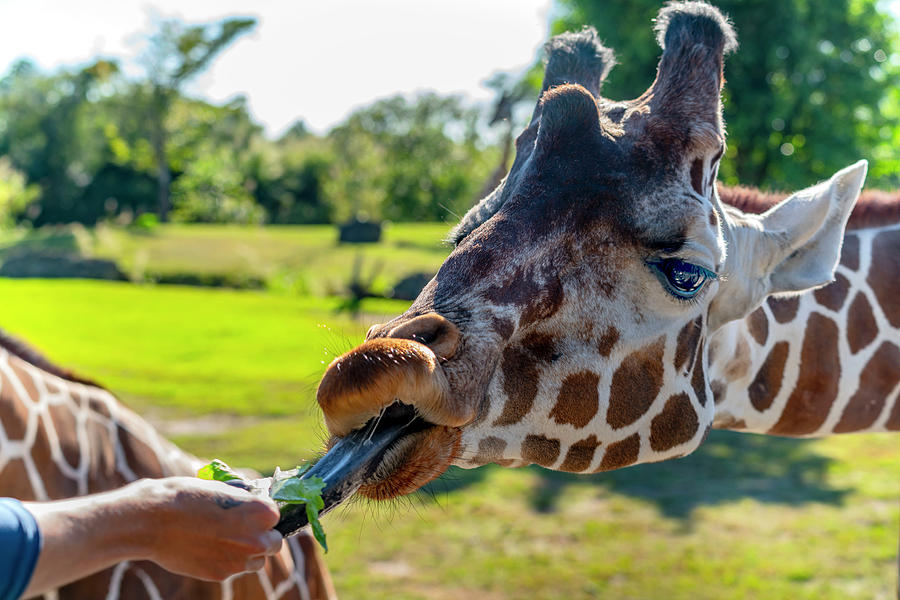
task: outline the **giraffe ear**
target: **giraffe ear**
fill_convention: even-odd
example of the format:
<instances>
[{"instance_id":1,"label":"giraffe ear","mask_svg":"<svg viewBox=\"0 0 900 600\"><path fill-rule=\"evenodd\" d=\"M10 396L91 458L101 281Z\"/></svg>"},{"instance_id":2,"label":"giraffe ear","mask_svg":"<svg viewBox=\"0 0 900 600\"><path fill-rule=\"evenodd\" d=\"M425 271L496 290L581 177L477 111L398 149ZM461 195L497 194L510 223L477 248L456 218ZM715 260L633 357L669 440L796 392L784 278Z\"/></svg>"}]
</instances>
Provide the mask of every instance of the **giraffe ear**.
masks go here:
<instances>
[{"instance_id":1,"label":"giraffe ear","mask_svg":"<svg viewBox=\"0 0 900 600\"><path fill-rule=\"evenodd\" d=\"M835 269L839 260L843 237L848 219L861 190L867 171L867 161L862 160L836 173L829 180L792 195L762 215L761 220L764 232L770 243L774 268L769 278L769 294L800 292L827 284L833 281Z\"/></svg>"},{"instance_id":2,"label":"giraffe ear","mask_svg":"<svg viewBox=\"0 0 900 600\"><path fill-rule=\"evenodd\" d=\"M761 215L747 214L730 206L722 210L727 253L719 290L709 308L709 326L712 331L730 321L742 318L754 310L767 296L802 292L831 282L839 260L843 236L849 216L861 190L868 164L863 160L840 171L828 180L792 195Z\"/></svg>"}]
</instances>

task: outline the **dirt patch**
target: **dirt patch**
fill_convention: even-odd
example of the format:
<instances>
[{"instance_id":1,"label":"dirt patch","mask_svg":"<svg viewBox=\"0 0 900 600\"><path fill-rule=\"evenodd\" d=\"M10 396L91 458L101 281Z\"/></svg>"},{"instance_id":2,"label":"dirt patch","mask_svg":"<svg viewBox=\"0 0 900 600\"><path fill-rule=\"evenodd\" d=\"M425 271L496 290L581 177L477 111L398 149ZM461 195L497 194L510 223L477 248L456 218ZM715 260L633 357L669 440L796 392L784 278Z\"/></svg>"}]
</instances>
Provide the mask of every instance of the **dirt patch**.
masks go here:
<instances>
[{"instance_id":1,"label":"dirt patch","mask_svg":"<svg viewBox=\"0 0 900 600\"><path fill-rule=\"evenodd\" d=\"M258 423L262 420L258 417L253 417L224 414L212 414L189 417L176 418L169 416L150 414L144 414L145 418L162 434L167 437L189 435L220 435L241 429Z\"/></svg>"}]
</instances>

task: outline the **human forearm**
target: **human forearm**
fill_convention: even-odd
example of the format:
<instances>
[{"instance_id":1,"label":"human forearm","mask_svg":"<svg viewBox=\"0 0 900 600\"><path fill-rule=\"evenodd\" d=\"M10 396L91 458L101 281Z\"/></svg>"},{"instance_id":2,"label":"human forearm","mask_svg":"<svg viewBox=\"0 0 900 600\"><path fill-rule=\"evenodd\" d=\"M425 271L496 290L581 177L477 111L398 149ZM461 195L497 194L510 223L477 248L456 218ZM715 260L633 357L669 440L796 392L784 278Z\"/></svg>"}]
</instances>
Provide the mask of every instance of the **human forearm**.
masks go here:
<instances>
[{"instance_id":1,"label":"human forearm","mask_svg":"<svg viewBox=\"0 0 900 600\"><path fill-rule=\"evenodd\" d=\"M35 595L96 572L124 560L150 560L173 572L200 579L221 580L233 574L263 568L266 558L281 548L281 535L272 529L278 521L279 513L273 502L220 482L181 477L138 481L115 491L62 501L45 503L26 503L25 507L35 516L43 538L42 549L25 597Z\"/></svg>"},{"instance_id":2,"label":"human forearm","mask_svg":"<svg viewBox=\"0 0 900 600\"><path fill-rule=\"evenodd\" d=\"M24 597L36 595L101 570L123 560L148 558L152 541L147 521L148 504L153 505L154 485L142 481L111 492L55 502L37 503L26 503L25 507L34 515L42 534L42 547L36 568Z\"/></svg>"}]
</instances>

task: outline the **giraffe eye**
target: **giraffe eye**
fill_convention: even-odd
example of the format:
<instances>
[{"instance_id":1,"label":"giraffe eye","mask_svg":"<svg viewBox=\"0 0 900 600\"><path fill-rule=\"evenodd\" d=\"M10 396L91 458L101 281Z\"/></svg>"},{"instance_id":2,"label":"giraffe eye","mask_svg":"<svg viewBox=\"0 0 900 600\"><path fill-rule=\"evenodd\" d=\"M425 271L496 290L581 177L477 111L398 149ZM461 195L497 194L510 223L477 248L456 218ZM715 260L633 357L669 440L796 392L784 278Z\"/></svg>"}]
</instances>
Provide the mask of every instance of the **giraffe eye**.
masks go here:
<instances>
[{"instance_id":1,"label":"giraffe eye","mask_svg":"<svg viewBox=\"0 0 900 600\"><path fill-rule=\"evenodd\" d=\"M715 279L717 276L706 268L674 258L666 258L654 262L650 262L649 265L657 275L666 290L678 299L688 300L697 296L709 279Z\"/></svg>"}]
</instances>

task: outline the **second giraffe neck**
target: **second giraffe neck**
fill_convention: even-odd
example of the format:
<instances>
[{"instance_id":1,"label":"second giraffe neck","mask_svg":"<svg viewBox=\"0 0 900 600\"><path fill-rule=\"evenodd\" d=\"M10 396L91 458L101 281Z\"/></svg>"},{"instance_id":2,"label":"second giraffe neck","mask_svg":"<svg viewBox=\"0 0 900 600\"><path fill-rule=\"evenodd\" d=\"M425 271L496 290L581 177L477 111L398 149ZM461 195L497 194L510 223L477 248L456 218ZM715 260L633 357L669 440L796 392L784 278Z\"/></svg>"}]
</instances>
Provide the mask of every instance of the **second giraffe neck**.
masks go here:
<instances>
[{"instance_id":1,"label":"second giraffe neck","mask_svg":"<svg viewBox=\"0 0 900 600\"><path fill-rule=\"evenodd\" d=\"M714 427L789 436L812 437L851 432L900 431L900 225L847 232L834 284L786 299L771 299L744 320L728 324L710 337L710 382L717 403Z\"/></svg>"}]
</instances>

